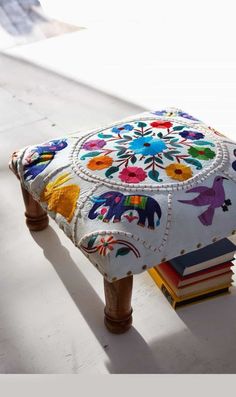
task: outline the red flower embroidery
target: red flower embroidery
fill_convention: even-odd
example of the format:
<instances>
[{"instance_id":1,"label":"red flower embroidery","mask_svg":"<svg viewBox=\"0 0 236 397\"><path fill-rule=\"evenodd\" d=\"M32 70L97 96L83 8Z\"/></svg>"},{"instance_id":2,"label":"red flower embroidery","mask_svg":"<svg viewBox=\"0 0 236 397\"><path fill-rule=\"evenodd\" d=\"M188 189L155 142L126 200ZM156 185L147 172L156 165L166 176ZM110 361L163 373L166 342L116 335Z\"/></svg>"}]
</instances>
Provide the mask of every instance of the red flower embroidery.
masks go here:
<instances>
[{"instance_id":1,"label":"red flower embroidery","mask_svg":"<svg viewBox=\"0 0 236 397\"><path fill-rule=\"evenodd\" d=\"M163 121L159 120L160 121L155 121L149 124L154 128L156 128L167 129L171 127L172 127L173 124L171 122L167 121Z\"/></svg>"}]
</instances>

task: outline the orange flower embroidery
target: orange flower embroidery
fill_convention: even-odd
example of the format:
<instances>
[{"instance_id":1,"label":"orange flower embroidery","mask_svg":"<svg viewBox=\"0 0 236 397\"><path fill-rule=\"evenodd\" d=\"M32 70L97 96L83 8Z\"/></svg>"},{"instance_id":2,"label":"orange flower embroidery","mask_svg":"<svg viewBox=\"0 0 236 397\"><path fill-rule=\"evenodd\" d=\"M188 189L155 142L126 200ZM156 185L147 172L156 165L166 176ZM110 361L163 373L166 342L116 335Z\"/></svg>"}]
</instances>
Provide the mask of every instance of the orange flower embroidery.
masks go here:
<instances>
[{"instance_id":1,"label":"orange flower embroidery","mask_svg":"<svg viewBox=\"0 0 236 397\"><path fill-rule=\"evenodd\" d=\"M191 168L182 164L177 163L173 163L166 167L165 170L168 176L172 179L178 180L179 181L183 181L187 180L192 177L192 172Z\"/></svg>"},{"instance_id":2,"label":"orange flower embroidery","mask_svg":"<svg viewBox=\"0 0 236 397\"><path fill-rule=\"evenodd\" d=\"M52 182L48 183L41 194L40 199L43 202L47 202L48 210L53 212L58 213L65 217L68 222L72 220L76 206L80 191L80 187L74 184L63 186L62 185L71 179L68 173L61 175Z\"/></svg>"},{"instance_id":3,"label":"orange flower embroidery","mask_svg":"<svg viewBox=\"0 0 236 397\"><path fill-rule=\"evenodd\" d=\"M103 155L105 156L98 156L91 159L90 160L87 165L88 168L92 170L101 170L109 167L112 165L113 161L111 157L107 156Z\"/></svg>"}]
</instances>

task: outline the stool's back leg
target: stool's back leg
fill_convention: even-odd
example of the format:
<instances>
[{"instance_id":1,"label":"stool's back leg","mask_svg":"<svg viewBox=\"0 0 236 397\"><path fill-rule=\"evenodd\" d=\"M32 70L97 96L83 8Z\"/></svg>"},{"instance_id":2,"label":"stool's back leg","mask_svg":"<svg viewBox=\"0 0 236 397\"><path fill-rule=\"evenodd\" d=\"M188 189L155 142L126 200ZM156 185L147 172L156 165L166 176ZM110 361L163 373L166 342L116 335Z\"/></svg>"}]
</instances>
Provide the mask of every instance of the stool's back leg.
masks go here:
<instances>
[{"instance_id":1,"label":"stool's back leg","mask_svg":"<svg viewBox=\"0 0 236 397\"><path fill-rule=\"evenodd\" d=\"M132 310L131 303L133 280L133 276L130 276L111 283L104 278L104 285L106 305L104 310L105 314L105 324L109 331L113 333L123 333L127 331L132 325Z\"/></svg>"}]
</instances>

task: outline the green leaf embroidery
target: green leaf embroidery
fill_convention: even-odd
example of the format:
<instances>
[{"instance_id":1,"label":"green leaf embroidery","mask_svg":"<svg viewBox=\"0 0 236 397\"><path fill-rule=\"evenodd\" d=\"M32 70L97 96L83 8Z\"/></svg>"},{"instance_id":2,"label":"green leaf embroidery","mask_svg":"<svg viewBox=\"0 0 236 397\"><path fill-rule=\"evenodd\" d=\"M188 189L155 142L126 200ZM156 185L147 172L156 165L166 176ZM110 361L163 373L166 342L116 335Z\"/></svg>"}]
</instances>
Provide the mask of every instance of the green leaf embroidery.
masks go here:
<instances>
[{"instance_id":1,"label":"green leaf embroidery","mask_svg":"<svg viewBox=\"0 0 236 397\"><path fill-rule=\"evenodd\" d=\"M123 256L128 254L131 250L129 247L122 247L118 249L115 256L117 257L118 256Z\"/></svg>"},{"instance_id":2,"label":"green leaf embroidery","mask_svg":"<svg viewBox=\"0 0 236 397\"><path fill-rule=\"evenodd\" d=\"M124 159L129 157L131 155L127 154L124 154L119 156L122 160L122 157Z\"/></svg>"},{"instance_id":3,"label":"green leaf embroidery","mask_svg":"<svg viewBox=\"0 0 236 397\"><path fill-rule=\"evenodd\" d=\"M147 124L143 122L138 122L137 126L140 128L148 126L147 125Z\"/></svg>"},{"instance_id":4,"label":"green leaf embroidery","mask_svg":"<svg viewBox=\"0 0 236 397\"><path fill-rule=\"evenodd\" d=\"M98 135L99 138L103 138L104 139L113 137L113 135L100 133Z\"/></svg>"},{"instance_id":5,"label":"green leaf embroidery","mask_svg":"<svg viewBox=\"0 0 236 397\"><path fill-rule=\"evenodd\" d=\"M176 126L174 127L173 128L174 131L179 131L185 128L185 126Z\"/></svg>"},{"instance_id":6,"label":"green leaf embroidery","mask_svg":"<svg viewBox=\"0 0 236 397\"><path fill-rule=\"evenodd\" d=\"M121 150L117 152L117 156L120 156L124 154L125 153L127 149L125 148L121 149Z\"/></svg>"},{"instance_id":7,"label":"green leaf embroidery","mask_svg":"<svg viewBox=\"0 0 236 397\"><path fill-rule=\"evenodd\" d=\"M119 171L119 167L113 166L109 168L108 168L105 173L105 176L111 179L112 178L114 177L111 175Z\"/></svg>"},{"instance_id":8,"label":"green leaf embroidery","mask_svg":"<svg viewBox=\"0 0 236 397\"><path fill-rule=\"evenodd\" d=\"M123 139L124 138L127 140L132 140L132 137L127 135L123 135Z\"/></svg>"},{"instance_id":9,"label":"green leaf embroidery","mask_svg":"<svg viewBox=\"0 0 236 397\"><path fill-rule=\"evenodd\" d=\"M208 141L200 140L196 140L198 141L193 141L193 143L197 145L202 146L208 145L213 147L216 145L213 143Z\"/></svg>"},{"instance_id":10,"label":"green leaf embroidery","mask_svg":"<svg viewBox=\"0 0 236 397\"><path fill-rule=\"evenodd\" d=\"M156 135L160 138L163 138L163 134L160 132Z\"/></svg>"},{"instance_id":11,"label":"green leaf embroidery","mask_svg":"<svg viewBox=\"0 0 236 397\"><path fill-rule=\"evenodd\" d=\"M99 155L101 153L97 151L98 152L90 152L83 155L82 155L80 159L83 160L85 160L85 158L90 157L94 157Z\"/></svg>"},{"instance_id":12,"label":"green leaf embroidery","mask_svg":"<svg viewBox=\"0 0 236 397\"><path fill-rule=\"evenodd\" d=\"M175 138L171 140L170 143L173 144L173 143L178 142L179 138Z\"/></svg>"},{"instance_id":13,"label":"green leaf embroidery","mask_svg":"<svg viewBox=\"0 0 236 397\"><path fill-rule=\"evenodd\" d=\"M168 153L163 153L164 156L169 160L173 161L175 159Z\"/></svg>"},{"instance_id":14,"label":"green leaf embroidery","mask_svg":"<svg viewBox=\"0 0 236 397\"><path fill-rule=\"evenodd\" d=\"M162 161L159 157L155 156L155 162L161 164L163 164L163 159Z\"/></svg>"},{"instance_id":15,"label":"green leaf embroidery","mask_svg":"<svg viewBox=\"0 0 236 397\"><path fill-rule=\"evenodd\" d=\"M174 147L183 147L179 144L171 142L171 145Z\"/></svg>"},{"instance_id":16,"label":"green leaf embroidery","mask_svg":"<svg viewBox=\"0 0 236 397\"><path fill-rule=\"evenodd\" d=\"M132 164L134 164L137 160L136 156L132 156L131 161Z\"/></svg>"},{"instance_id":17,"label":"green leaf embroidery","mask_svg":"<svg viewBox=\"0 0 236 397\"><path fill-rule=\"evenodd\" d=\"M151 170L150 172L149 170L148 176L153 180L157 182L162 182L162 179L159 179L159 172L155 170Z\"/></svg>"},{"instance_id":18,"label":"green leaf embroidery","mask_svg":"<svg viewBox=\"0 0 236 397\"><path fill-rule=\"evenodd\" d=\"M203 169L202 168L202 164L198 160L190 158L183 158L184 161L195 166L197 170Z\"/></svg>"},{"instance_id":19,"label":"green leaf embroidery","mask_svg":"<svg viewBox=\"0 0 236 397\"><path fill-rule=\"evenodd\" d=\"M94 235L89 239L89 240L87 244L87 248L89 249L92 248L95 241L98 235L98 234Z\"/></svg>"},{"instance_id":20,"label":"green leaf embroidery","mask_svg":"<svg viewBox=\"0 0 236 397\"><path fill-rule=\"evenodd\" d=\"M153 157L149 157L145 159L144 164L145 164L149 163L153 161Z\"/></svg>"}]
</instances>

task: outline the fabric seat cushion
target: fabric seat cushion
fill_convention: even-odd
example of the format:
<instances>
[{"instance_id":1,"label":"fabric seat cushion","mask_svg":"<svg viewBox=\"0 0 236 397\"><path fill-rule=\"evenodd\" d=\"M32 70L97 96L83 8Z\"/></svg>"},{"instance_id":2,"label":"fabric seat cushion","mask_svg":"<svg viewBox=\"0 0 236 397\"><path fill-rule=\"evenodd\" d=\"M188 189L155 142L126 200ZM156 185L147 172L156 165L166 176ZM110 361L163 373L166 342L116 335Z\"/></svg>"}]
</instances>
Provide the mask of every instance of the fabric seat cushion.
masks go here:
<instances>
[{"instance_id":1,"label":"fabric seat cushion","mask_svg":"<svg viewBox=\"0 0 236 397\"><path fill-rule=\"evenodd\" d=\"M197 119L178 109L145 112L90 132L78 133L19 150L13 161L17 167L17 171L24 186L58 224L73 242L89 259L108 280L113 281L131 274L139 273L162 262L195 250L235 233L236 227L236 144L226 137Z\"/></svg>"}]
</instances>

